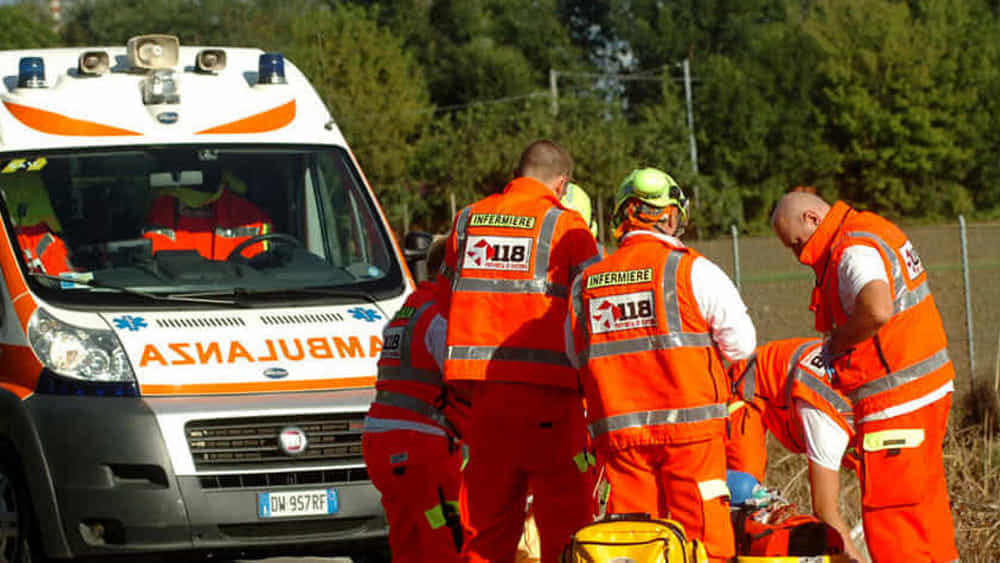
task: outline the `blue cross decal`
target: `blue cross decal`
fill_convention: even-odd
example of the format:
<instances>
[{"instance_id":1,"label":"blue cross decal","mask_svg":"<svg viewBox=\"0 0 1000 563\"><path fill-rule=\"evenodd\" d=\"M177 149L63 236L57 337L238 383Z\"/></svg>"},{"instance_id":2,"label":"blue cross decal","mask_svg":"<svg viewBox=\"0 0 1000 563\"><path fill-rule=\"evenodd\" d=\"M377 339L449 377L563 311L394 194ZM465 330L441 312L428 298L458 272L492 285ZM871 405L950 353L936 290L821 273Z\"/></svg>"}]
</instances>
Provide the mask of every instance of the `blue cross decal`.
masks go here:
<instances>
[{"instance_id":1,"label":"blue cross decal","mask_svg":"<svg viewBox=\"0 0 1000 563\"><path fill-rule=\"evenodd\" d=\"M136 317L129 315L123 315L125 316L113 318L113 322L116 328L132 331L137 331L148 326L143 317Z\"/></svg>"},{"instance_id":2,"label":"blue cross decal","mask_svg":"<svg viewBox=\"0 0 1000 563\"><path fill-rule=\"evenodd\" d=\"M347 311L356 319L363 320L367 322L374 322L383 317L375 309L369 308L355 307Z\"/></svg>"}]
</instances>

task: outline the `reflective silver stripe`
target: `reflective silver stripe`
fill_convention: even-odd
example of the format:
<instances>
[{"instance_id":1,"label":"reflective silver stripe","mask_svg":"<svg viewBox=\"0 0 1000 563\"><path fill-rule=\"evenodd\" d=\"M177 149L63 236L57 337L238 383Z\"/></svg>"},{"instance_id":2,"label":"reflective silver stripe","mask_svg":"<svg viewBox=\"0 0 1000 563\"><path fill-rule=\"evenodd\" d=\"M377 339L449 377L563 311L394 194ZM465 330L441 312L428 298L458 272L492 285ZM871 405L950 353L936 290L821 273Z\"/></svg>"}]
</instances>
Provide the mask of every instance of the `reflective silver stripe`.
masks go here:
<instances>
[{"instance_id":1,"label":"reflective silver stripe","mask_svg":"<svg viewBox=\"0 0 1000 563\"><path fill-rule=\"evenodd\" d=\"M643 411L613 416L598 420L588 425L591 435L595 437L610 432L630 428L672 424L700 422L717 419L725 419L728 415L727 405L721 403L689 408Z\"/></svg>"},{"instance_id":2,"label":"reflective silver stripe","mask_svg":"<svg viewBox=\"0 0 1000 563\"><path fill-rule=\"evenodd\" d=\"M444 277L450 281L454 281L455 271L442 262L440 269L440 274Z\"/></svg>"},{"instance_id":3,"label":"reflective silver stripe","mask_svg":"<svg viewBox=\"0 0 1000 563\"><path fill-rule=\"evenodd\" d=\"M669 332L680 332L682 328L681 318L677 293L677 272L682 253L678 251L671 251L668 256L664 266L663 275L663 293L667 327Z\"/></svg>"},{"instance_id":4,"label":"reflective silver stripe","mask_svg":"<svg viewBox=\"0 0 1000 563\"><path fill-rule=\"evenodd\" d=\"M503 293L543 294L555 297L568 298L568 289L565 285L551 283L544 279L519 280L464 278L459 278L454 285L454 291L461 291Z\"/></svg>"},{"instance_id":5,"label":"reflective silver stripe","mask_svg":"<svg viewBox=\"0 0 1000 563\"><path fill-rule=\"evenodd\" d=\"M245 226L239 227L223 228L219 227L214 230L215 235L224 238L248 238L262 234L262 230L260 227Z\"/></svg>"},{"instance_id":6,"label":"reflective silver stripe","mask_svg":"<svg viewBox=\"0 0 1000 563\"><path fill-rule=\"evenodd\" d=\"M816 343L816 340L810 340L796 347L791 357L786 374L785 385L786 396L785 405L792 406L792 393L793 387L792 383L800 361L806 349Z\"/></svg>"},{"instance_id":7,"label":"reflective silver stripe","mask_svg":"<svg viewBox=\"0 0 1000 563\"><path fill-rule=\"evenodd\" d=\"M915 363L903 369L878 378L861 386L850 393L849 398L856 403L882 392L890 390L916 380L933 372L948 364L949 358L946 348L925 359Z\"/></svg>"},{"instance_id":8,"label":"reflective silver stripe","mask_svg":"<svg viewBox=\"0 0 1000 563\"><path fill-rule=\"evenodd\" d=\"M710 347L714 345L709 333L668 333L626 340L602 342L593 344L581 354L582 359L586 360L616 355L686 347Z\"/></svg>"},{"instance_id":9,"label":"reflective silver stripe","mask_svg":"<svg viewBox=\"0 0 1000 563\"><path fill-rule=\"evenodd\" d=\"M595 264L601 260L601 255L600 253L588 259L574 267L572 270L570 278L572 280L574 279L587 268L592 265Z\"/></svg>"},{"instance_id":10,"label":"reflective silver stripe","mask_svg":"<svg viewBox=\"0 0 1000 563\"><path fill-rule=\"evenodd\" d=\"M801 369L796 369L794 379L803 383L808 387L815 392L835 410L840 413L852 412L852 407L829 386L814 375Z\"/></svg>"},{"instance_id":11,"label":"reflective silver stripe","mask_svg":"<svg viewBox=\"0 0 1000 563\"><path fill-rule=\"evenodd\" d=\"M756 379L757 355L755 351L747 360L747 366L742 376L742 391L741 398L746 401L751 401L754 399Z\"/></svg>"},{"instance_id":12,"label":"reflective silver stripe","mask_svg":"<svg viewBox=\"0 0 1000 563\"><path fill-rule=\"evenodd\" d=\"M573 310L577 317L578 325L581 334L586 334L586 327L587 317L584 312L584 305L582 293L583 283L584 276L577 276L572 283L570 300Z\"/></svg>"},{"instance_id":13,"label":"reflective silver stripe","mask_svg":"<svg viewBox=\"0 0 1000 563\"><path fill-rule=\"evenodd\" d=\"M882 238L875 234L862 231L847 232L848 236L868 239L879 245L888 257L891 264L895 294L894 299L894 313L898 314L918 304L925 298L931 294L926 280L914 289L910 291L906 285L898 255Z\"/></svg>"},{"instance_id":14,"label":"reflective silver stripe","mask_svg":"<svg viewBox=\"0 0 1000 563\"><path fill-rule=\"evenodd\" d=\"M379 366L377 379L380 381L413 381L433 385L441 385L442 381L442 377L439 372L432 370L418 369L410 367L398 366Z\"/></svg>"},{"instance_id":15,"label":"reflective silver stripe","mask_svg":"<svg viewBox=\"0 0 1000 563\"><path fill-rule=\"evenodd\" d=\"M465 255L467 236L467 227L471 214L472 209L471 206L463 209L459 215L455 225L456 240L457 244L456 269L449 278L452 280L454 291L454 284L457 279L460 279L462 268L463 259Z\"/></svg>"},{"instance_id":16,"label":"reflective silver stripe","mask_svg":"<svg viewBox=\"0 0 1000 563\"><path fill-rule=\"evenodd\" d=\"M502 346L449 346L447 360L475 360L498 361L515 361L556 365L569 367L570 363L564 352L529 348L518 348Z\"/></svg>"},{"instance_id":17,"label":"reflective silver stripe","mask_svg":"<svg viewBox=\"0 0 1000 563\"><path fill-rule=\"evenodd\" d=\"M157 235L164 236L176 242L176 230L158 226L151 226L143 229L143 235L148 234L152 234Z\"/></svg>"},{"instance_id":18,"label":"reflective silver stripe","mask_svg":"<svg viewBox=\"0 0 1000 563\"><path fill-rule=\"evenodd\" d=\"M35 253L38 258L41 258L47 249L55 240L54 236L50 233L45 233L45 234L40 241L36 247Z\"/></svg>"},{"instance_id":19,"label":"reflective silver stripe","mask_svg":"<svg viewBox=\"0 0 1000 563\"><path fill-rule=\"evenodd\" d=\"M415 397L401 393L383 390L380 390L376 392L375 403L406 409L428 418L439 424L453 433L453 428L438 408Z\"/></svg>"},{"instance_id":20,"label":"reflective silver stripe","mask_svg":"<svg viewBox=\"0 0 1000 563\"><path fill-rule=\"evenodd\" d=\"M563 210L557 207L553 207L548 210L544 217L536 240L535 261L534 271L536 279L545 279L549 270L550 256L554 231L558 220Z\"/></svg>"}]
</instances>

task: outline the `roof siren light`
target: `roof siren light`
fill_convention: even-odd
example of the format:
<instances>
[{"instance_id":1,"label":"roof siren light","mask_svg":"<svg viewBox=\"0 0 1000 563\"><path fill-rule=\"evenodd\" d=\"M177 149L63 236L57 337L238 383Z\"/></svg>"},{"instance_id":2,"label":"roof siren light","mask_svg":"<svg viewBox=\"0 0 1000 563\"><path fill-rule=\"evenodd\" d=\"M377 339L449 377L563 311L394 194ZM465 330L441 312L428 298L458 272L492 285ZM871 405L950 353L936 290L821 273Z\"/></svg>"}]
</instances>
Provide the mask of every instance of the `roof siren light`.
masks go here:
<instances>
[{"instance_id":1,"label":"roof siren light","mask_svg":"<svg viewBox=\"0 0 1000 563\"><path fill-rule=\"evenodd\" d=\"M149 70L168 69L176 67L179 57L179 40L176 36L161 34L149 34L130 38L127 43L127 54L132 67Z\"/></svg>"},{"instance_id":2,"label":"roof siren light","mask_svg":"<svg viewBox=\"0 0 1000 563\"><path fill-rule=\"evenodd\" d=\"M265 53L260 55L259 61L258 84L286 84L284 68L284 56L280 53Z\"/></svg>"},{"instance_id":3,"label":"roof siren light","mask_svg":"<svg viewBox=\"0 0 1000 563\"><path fill-rule=\"evenodd\" d=\"M78 61L78 70L80 74L89 75L100 75L109 72L110 68L110 61L109 54L105 51L86 51L80 54Z\"/></svg>"},{"instance_id":4,"label":"roof siren light","mask_svg":"<svg viewBox=\"0 0 1000 563\"><path fill-rule=\"evenodd\" d=\"M204 49L199 51L196 57L196 68L199 72L210 73L215 73L223 70L226 66L227 59L225 51L220 49Z\"/></svg>"},{"instance_id":5,"label":"roof siren light","mask_svg":"<svg viewBox=\"0 0 1000 563\"><path fill-rule=\"evenodd\" d=\"M42 88L46 87L44 66L44 60L40 57L22 57L19 61L18 88Z\"/></svg>"}]
</instances>

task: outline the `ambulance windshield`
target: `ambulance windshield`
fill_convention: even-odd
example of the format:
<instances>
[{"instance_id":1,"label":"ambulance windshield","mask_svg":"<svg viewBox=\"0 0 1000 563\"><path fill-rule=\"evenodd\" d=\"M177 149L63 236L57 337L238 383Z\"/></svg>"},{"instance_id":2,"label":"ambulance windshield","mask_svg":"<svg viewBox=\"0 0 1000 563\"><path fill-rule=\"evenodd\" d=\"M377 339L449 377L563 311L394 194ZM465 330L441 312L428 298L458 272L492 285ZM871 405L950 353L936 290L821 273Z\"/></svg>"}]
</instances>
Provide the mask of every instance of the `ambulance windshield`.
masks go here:
<instances>
[{"instance_id":1,"label":"ambulance windshield","mask_svg":"<svg viewBox=\"0 0 1000 563\"><path fill-rule=\"evenodd\" d=\"M95 293L163 296L234 292L255 295L293 294L305 288L372 294L399 293L403 286L402 270L390 243L390 236L351 159L344 150L330 147L248 146L173 146L57 152L0 158L0 183L7 234L18 248L25 268L43 291L52 291L56 298L84 295L92 299Z\"/></svg>"}]
</instances>

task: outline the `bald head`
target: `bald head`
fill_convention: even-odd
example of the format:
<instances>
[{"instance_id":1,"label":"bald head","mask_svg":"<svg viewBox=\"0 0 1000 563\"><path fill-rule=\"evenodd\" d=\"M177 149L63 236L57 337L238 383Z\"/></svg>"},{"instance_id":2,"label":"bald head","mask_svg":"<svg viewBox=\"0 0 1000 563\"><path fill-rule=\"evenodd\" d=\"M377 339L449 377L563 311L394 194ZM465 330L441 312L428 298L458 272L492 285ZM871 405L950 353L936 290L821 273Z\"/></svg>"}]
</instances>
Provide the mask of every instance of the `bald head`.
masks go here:
<instances>
[{"instance_id":1,"label":"bald head","mask_svg":"<svg viewBox=\"0 0 1000 563\"><path fill-rule=\"evenodd\" d=\"M521 156L516 173L517 177L528 177L533 178L547 185L561 197L565 184L568 180L573 168L573 162L571 156L563 147L551 140L544 139L534 142L525 149Z\"/></svg>"},{"instance_id":2,"label":"bald head","mask_svg":"<svg viewBox=\"0 0 1000 563\"><path fill-rule=\"evenodd\" d=\"M815 194L803 191L796 191L784 195L776 207L771 219L772 229L785 246L791 249L798 257L806 243L826 216L830 209L830 205L824 200Z\"/></svg>"}]
</instances>

